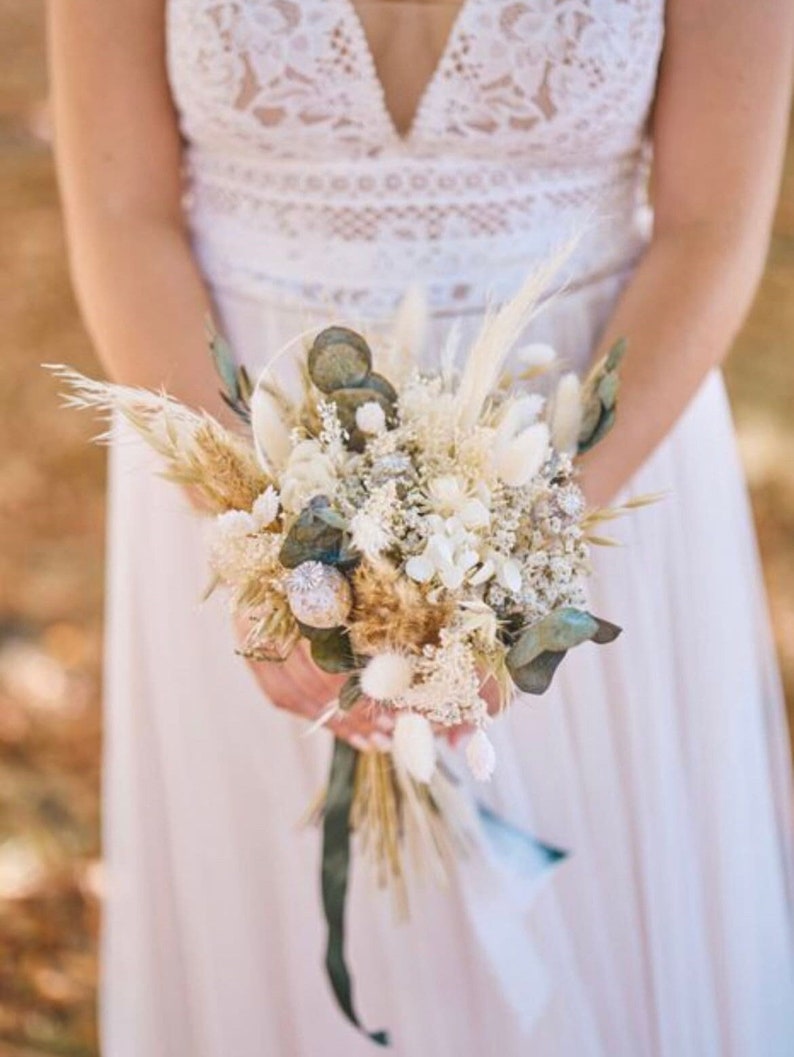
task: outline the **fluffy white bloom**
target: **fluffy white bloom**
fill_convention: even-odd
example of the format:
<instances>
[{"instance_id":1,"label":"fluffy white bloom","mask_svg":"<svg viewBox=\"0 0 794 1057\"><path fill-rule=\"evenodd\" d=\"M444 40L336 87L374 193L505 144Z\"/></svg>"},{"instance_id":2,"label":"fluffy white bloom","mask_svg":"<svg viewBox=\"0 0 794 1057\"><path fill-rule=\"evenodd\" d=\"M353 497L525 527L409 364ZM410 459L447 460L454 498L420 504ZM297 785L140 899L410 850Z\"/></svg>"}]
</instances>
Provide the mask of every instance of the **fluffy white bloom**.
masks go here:
<instances>
[{"instance_id":1,"label":"fluffy white bloom","mask_svg":"<svg viewBox=\"0 0 794 1057\"><path fill-rule=\"evenodd\" d=\"M384 410L378 402L371 401L364 404L357 409L355 415L356 424L359 430L364 433L370 435L378 435L385 431L386 427L386 418Z\"/></svg>"},{"instance_id":2,"label":"fluffy white bloom","mask_svg":"<svg viewBox=\"0 0 794 1057\"><path fill-rule=\"evenodd\" d=\"M529 483L540 470L548 455L549 441L549 430L545 422L537 422L524 430L508 443L494 451L494 469L503 482L511 487L521 487Z\"/></svg>"},{"instance_id":3,"label":"fluffy white bloom","mask_svg":"<svg viewBox=\"0 0 794 1057\"><path fill-rule=\"evenodd\" d=\"M271 484L265 491L258 496L252 507L251 515L258 529L270 526L277 517L279 509L279 494Z\"/></svg>"},{"instance_id":4,"label":"fluffy white bloom","mask_svg":"<svg viewBox=\"0 0 794 1057\"><path fill-rule=\"evenodd\" d=\"M247 512L236 510L232 510L219 514L210 524L209 534L211 547L220 548L237 542L248 535L256 531L256 524L254 518Z\"/></svg>"},{"instance_id":5,"label":"fluffy white bloom","mask_svg":"<svg viewBox=\"0 0 794 1057\"><path fill-rule=\"evenodd\" d=\"M554 399L551 421L551 436L554 447L561 452L572 454L576 451L582 419L581 392L581 384L577 375L572 372L562 376L558 383Z\"/></svg>"},{"instance_id":6,"label":"fluffy white bloom","mask_svg":"<svg viewBox=\"0 0 794 1057\"><path fill-rule=\"evenodd\" d=\"M487 781L491 779L495 768L496 758L494 747L483 730L478 728L469 740L465 750L467 762L473 777L478 781Z\"/></svg>"},{"instance_id":7,"label":"fluffy white bloom","mask_svg":"<svg viewBox=\"0 0 794 1057\"><path fill-rule=\"evenodd\" d=\"M396 762L400 765L418 782L427 783L431 780L436 767L436 747L432 727L425 717L413 712L405 712L397 717L393 736L392 751Z\"/></svg>"},{"instance_id":8,"label":"fluffy white bloom","mask_svg":"<svg viewBox=\"0 0 794 1057\"><path fill-rule=\"evenodd\" d=\"M290 427L284 418L280 404L273 394L260 385L254 391L251 401L251 423L258 459L265 469L283 467L289 458L291 446L290 439Z\"/></svg>"},{"instance_id":9,"label":"fluffy white bloom","mask_svg":"<svg viewBox=\"0 0 794 1057\"><path fill-rule=\"evenodd\" d=\"M365 695L377 701L395 700L403 695L409 688L412 682L413 670L411 660L403 654L387 651L370 658L360 677L361 689Z\"/></svg>"},{"instance_id":10,"label":"fluffy white bloom","mask_svg":"<svg viewBox=\"0 0 794 1057\"><path fill-rule=\"evenodd\" d=\"M240 584L255 576L258 569L269 563L270 551L273 546L278 546L279 538L276 534L260 534L253 517L244 511L229 511L215 517L208 527L209 564L220 580L227 584Z\"/></svg>"},{"instance_id":11,"label":"fluffy white bloom","mask_svg":"<svg viewBox=\"0 0 794 1057\"><path fill-rule=\"evenodd\" d=\"M361 508L350 518L350 531L354 547L368 558L375 559L385 551L394 541L393 530L393 520L397 502L396 484L393 480L380 487L373 489Z\"/></svg>"},{"instance_id":12,"label":"fluffy white bloom","mask_svg":"<svg viewBox=\"0 0 794 1057\"><path fill-rule=\"evenodd\" d=\"M392 536L387 526L375 516L365 510L361 510L354 515L350 522L350 529L352 541L355 549L369 559L374 559L381 555L390 545L392 541Z\"/></svg>"}]
</instances>

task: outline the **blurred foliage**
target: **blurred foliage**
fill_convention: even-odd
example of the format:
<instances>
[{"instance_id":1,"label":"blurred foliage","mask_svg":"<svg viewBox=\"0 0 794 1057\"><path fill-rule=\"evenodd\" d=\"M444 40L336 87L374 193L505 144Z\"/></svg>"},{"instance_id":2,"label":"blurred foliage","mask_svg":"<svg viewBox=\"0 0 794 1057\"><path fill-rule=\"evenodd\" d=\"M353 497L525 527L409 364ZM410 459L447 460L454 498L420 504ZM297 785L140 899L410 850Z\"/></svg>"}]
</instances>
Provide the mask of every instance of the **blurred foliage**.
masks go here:
<instances>
[{"instance_id":1,"label":"blurred foliage","mask_svg":"<svg viewBox=\"0 0 794 1057\"><path fill-rule=\"evenodd\" d=\"M77 317L66 275L65 252L50 156L43 49L43 0L0 0L0 210L4 237L0 242L0 325L4 339L0 370L0 701L0 1053L2 1057L95 1056L96 932L102 877L98 838L99 745L104 459L102 451L88 443L93 425L86 416L59 413L54 383L36 369L41 362L67 362L90 372L98 370ZM791 150L765 282L728 367L743 454L750 479L777 638L789 692L794 687L794 416L794 154Z\"/></svg>"}]
</instances>

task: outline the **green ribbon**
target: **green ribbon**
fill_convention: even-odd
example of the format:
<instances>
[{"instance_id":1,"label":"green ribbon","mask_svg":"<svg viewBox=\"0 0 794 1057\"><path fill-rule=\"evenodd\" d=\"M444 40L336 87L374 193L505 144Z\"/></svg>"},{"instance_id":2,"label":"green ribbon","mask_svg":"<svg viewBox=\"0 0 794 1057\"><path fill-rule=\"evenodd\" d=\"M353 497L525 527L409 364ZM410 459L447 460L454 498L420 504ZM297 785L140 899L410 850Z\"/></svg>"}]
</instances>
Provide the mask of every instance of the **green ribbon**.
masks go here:
<instances>
[{"instance_id":1,"label":"green ribbon","mask_svg":"<svg viewBox=\"0 0 794 1057\"><path fill-rule=\"evenodd\" d=\"M345 932L345 905L349 878L351 834L350 818L353 799L355 774L358 752L346 742L335 740L327 797L323 820L322 864L322 898L328 933L326 968L337 1002L349 1021L378 1045L386 1046L390 1045L388 1034L383 1031L369 1033L362 1027L354 1010L351 979L345 958L344 944Z\"/></svg>"}]
</instances>

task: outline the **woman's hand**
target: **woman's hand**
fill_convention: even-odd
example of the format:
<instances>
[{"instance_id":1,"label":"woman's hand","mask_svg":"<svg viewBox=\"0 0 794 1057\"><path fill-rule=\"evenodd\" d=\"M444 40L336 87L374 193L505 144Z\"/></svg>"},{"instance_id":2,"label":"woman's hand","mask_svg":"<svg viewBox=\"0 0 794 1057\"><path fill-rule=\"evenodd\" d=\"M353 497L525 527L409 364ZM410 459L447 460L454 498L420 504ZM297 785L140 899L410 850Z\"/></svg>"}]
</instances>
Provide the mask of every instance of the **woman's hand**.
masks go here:
<instances>
[{"instance_id":1,"label":"woman's hand","mask_svg":"<svg viewBox=\"0 0 794 1057\"><path fill-rule=\"evenodd\" d=\"M316 721L337 699L346 677L323 672L312 660L306 643L301 640L284 662L263 662L248 660L249 666L269 702L275 706L312 722ZM360 751L387 750L394 722L391 716L368 700L361 700L349 711L339 710L323 725L336 736ZM238 635L243 642L249 627L243 620L238 625Z\"/></svg>"}]
</instances>

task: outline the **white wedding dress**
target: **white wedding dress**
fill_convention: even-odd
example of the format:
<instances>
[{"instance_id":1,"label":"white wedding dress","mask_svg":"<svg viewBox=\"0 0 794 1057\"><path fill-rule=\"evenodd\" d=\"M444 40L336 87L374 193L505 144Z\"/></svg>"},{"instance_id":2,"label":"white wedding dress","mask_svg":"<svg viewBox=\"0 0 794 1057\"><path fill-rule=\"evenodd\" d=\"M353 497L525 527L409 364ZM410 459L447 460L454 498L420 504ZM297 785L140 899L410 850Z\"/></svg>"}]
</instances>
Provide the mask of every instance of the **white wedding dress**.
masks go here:
<instances>
[{"instance_id":1,"label":"white wedding dress","mask_svg":"<svg viewBox=\"0 0 794 1057\"><path fill-rule=\"evenodd\" d=\"M369 1028L391 1028L397 1057L781 1057L794 1054L794 1007L788 745L748 507L722 381L715 372L627 492L666 492L666 499L616 528L626 546L598 554L593 610L626 628L615 645L574 650L544 698L518 701L494 729L500 767L483 796L507 818L571 852L504 937L504 958L517 974L533 947L545 969L550 994L528 1033L487 968L479 946L483 920L465 862L451 891L421 893L408 924L393 924L390 903L357 872L350 907L351 955L359 1012ZM567 270L565 290L535 322L527 338L548 341L581 369L649 237L647 125L663 36L663 0L465 0L409 131L401 136L391 118L362 23L351 0L167 0L168 64L186 143L187 212L196 252L234 351L253 371L297 331L331 320L376 322L388 319L409 282L427 287L434 338L457 319L470 334L487 300L509 296L532 267L578 228L586 232ZM319 833L299 825L327 770L331 738L268 706L237 655L223 600L199 604L206 577L201 524L137 443L128 440L112 450L105 816L109 887L104 934L103 1057L355 1057L376 1052L338 1013L322 969L324 935L319 894Z\"/></svg>"}]
</instances>

